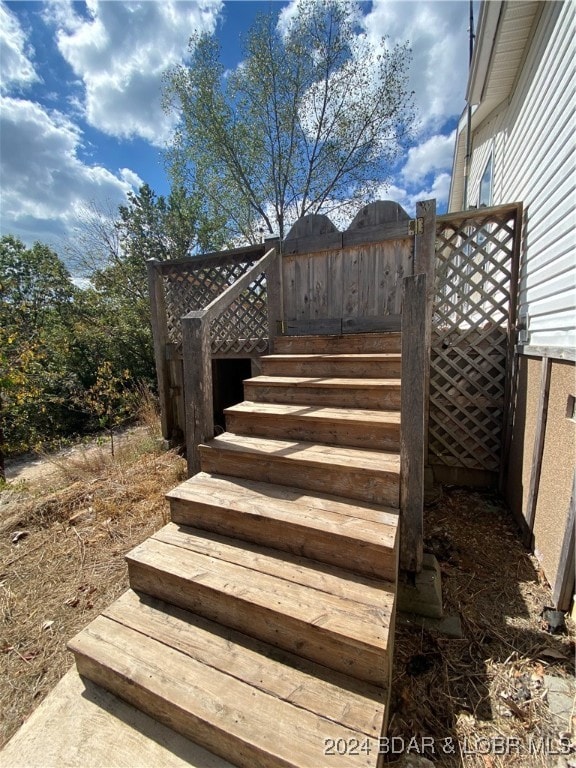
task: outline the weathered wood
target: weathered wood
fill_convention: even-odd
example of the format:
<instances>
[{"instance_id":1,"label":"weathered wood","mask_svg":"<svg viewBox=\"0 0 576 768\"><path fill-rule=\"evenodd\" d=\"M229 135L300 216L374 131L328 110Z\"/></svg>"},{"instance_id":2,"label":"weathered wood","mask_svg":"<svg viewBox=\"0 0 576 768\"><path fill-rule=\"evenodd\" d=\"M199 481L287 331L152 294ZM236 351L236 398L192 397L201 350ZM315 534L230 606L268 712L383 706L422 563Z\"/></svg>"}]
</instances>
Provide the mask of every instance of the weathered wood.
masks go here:
<instances>
[{"instance_id":1,"label":"weathered wood","mask_svg":"<svg viewBox=\"0 0 576 768\"><path fill-rule=\"evenodd\" d=\"M285 242L289 242L303 237L320 236L339 232L328 216L321 214L308 214L297 219L285 238Z\"/></svg>"},{"instance_id":2,"label":"weathered wood","mask_svg":"<svg viewBox=\"0 0 576 768\"><path fill-rule=\"evenodd\" d=\"M411 572L418 572L422 569L423 541L424 465L425 435L425 373L427 352L425 333L426 291L427 283L426 274L419 274L405 279L402 322L402 354L401 462L400 502L401 518L400 549L400 569Z\"/></svg>"},{"instance_id":3,"label":"weathered wood","mask_svg":"<svg viewBox=\"0 0 576 768\"><path fill-rule=\"evenodd\" d=\"M195 474L200 468L198 445L214 436L214 426L211 353L210 349L209 324L203 316L185 316L182 321L183 347L184 395L186 422L186 442L188 475Z\"/></svg>"},{"instance_id":4,"label":"weathered wood","mask_svg":"<svg viewBox=\"0 0 576 768\"><path fill-rule=\"evenodd\" d=\"M306 495L301 489L203 473L199 473L169 493L171 517L175 523L217 533L344 568L365 575L392 581L396 578L398 511L392 508L376 507L324 494Z\"/></svg>"},{"instance_id":5,"label":"weathered wood","mask_svg":"<svg viewBox=\"0 0 576 768\"><path fill-rule=\"evenodd\" d=\"M418 202L416 206L416 217L422 220L422 233L415 236L414 255L414 275L422 273L426 275L425 313L423 318L424 326L425 360L424 367L424 417L425 421L424 432L424 450L425 464L429 466L429 441L430 377L430 367L432 320L436 284L435 277L436 210L436 199Z\"/></svg>"},{"instance_id":6,"label":"weathered wood","mask_svg":"<svg viewBox=\"0 0 576 768\"><path fill-rule=\"evenodd\" d=\"M262 358L261 373L265 375L320 376L354 377L365 378L371 377L382 378L401 377L401 355L394 353L361 353L359 354L314 354L269 355Z\"/></svg>"},{"instance_id":7,"label":"weathered wood","mask_svg":"<svg viewBox=\"0 0 576 768\"><path fill-rule=\"evenodd\" d=\"M265 252L265 244L253 244L246 246L203 254L199 256L185 257L181 259L172 259L160 263L160 271L164 274L168 273L180 267L198 269L202 269L206 267L214 267L215 265L237 261L238 263L249 262L261 258Z\"/></svg>"},{"instance_id":8,"label":"weathered wood","mask_svg":"<svg viewBox=\"0 0 576 768\"><path fill-rule=\"evenodd\" d=\"M565 528L557 571L556 581L553 588L553 601L558 610L568 611L574 595L575 581L575 545L576 523L576 470L573 475L572 491L567 515Z\"/></svg>"},{"instance_id":9,"label":"weathered wood","mask_svg":"<svg viewBox=\"0 0 576 768\"><path fill-rule=\"evenodd\" d=\"M284 324L285 332L289 335L313 335L315 336L323 334L332 335L341 335L342 331L342 318L331 318L333 319L297 320L286 320Z\"/></svg>"},{"instance_id":10,"label":"weathered wood","mask_svg":"<svg viewBox=\"0 0 576 768\"><path fill-rule=\"evenodd\" d=\"M335 672L327 674L325 668L321 670L313 663L288 653L283 653L266 644L176 607L150 597L140 597L130 590L103 612L106 617L149 637L155 638L186 655L281 701L367 734L379 736L385 694L383 689L359 681L353 686L351 679Z\"/></svg>"},{"instance_id":11,"label":"weathered wood","mask_svg":"<svg viewBox=\"0 0 576 768\"><path fill-rule=\"evenodd\" d=\"M393 582L389 583L358 574L354 579L350 579L347 570L328 564L320 570L299 554L286 553L281 559L277 554L277 550L257 543L244 541L240 546L237 540L216 532L208 533L199 529L168 523L151 537L154 541L178 547L191 553L217 561L251 570L256 574L263 574L283 579L284 581L323 592L330 585L330 595L370 606L377 605L392 610L395 586Z\"/></svg>"},{"instance_id":12,"label":"weathered wood","mask_svg":"<svg viewBox=\"0 0 576 768\"><path fill-rule=\"evenodd\" d=\"M322 753L318 737L319 733L346 739L359 738L359 733L302 709L297 710L300 716L296 719L290 716L294 709L292 705L167 646L162 642L104 617L99 617L78 640L75 648L80 672L97 683L103 685L153 717L243 768L284 768L289 764L303 768L313 765ZM347 754L345 758L334 756L334 765L342 768L351 764ZM282 729L269 728L271 722L282 723ZM363 758L359 765L366 766L368 762ZM294 743L300 746L295 753Z\"/></svg>"},{"instance_id":13,"label":"weathered wood","mask_svg":"<svg viewBox=\"0 0 576 768\"><path fill-rule=\"evenodd\" d=\"M346 447L322 445L225 433L200 448L202 471L247 478L280 484L288 483L302 488L395 507L399 506L399 486L400 462L397 454Z\"/></svg>"},{"instance_id":14,"label":"weathered wood","mask_svg":"<svg viewBox=\"0 0 576 768\"><path fill-rule=\"evenodd\" d=\"M162 436L167 440L172 437L173 427L173 412L171 399L169 370L165 352L168 336L164 290L159 260L149 259L147 263L148 289L150 304L154 354L157 378Z\"/></svg>"},{"instance_id":15,"label":"weathered wood","mask_svg":"<svg viewBox=\"0 0 576 768\"><path fill-rule=\"evenodd\" d=\"M400 408L400 382L396 379L360 379L329 377L321 378L299 377L259 376L244 382L245 398L255 402L290 403L305 405L317 405L382 410L395 410Z\"/></svg>"},{"instance_id":16,"label":"weathered wood","mask_svg":"<svg viewBox=\"0 0 576 768\"><path fill-rule=\"evenodd\" d=\"M358 334L328 336L285 336L277 338L275 350L276 354L335 354L378 353L401 353L401 334L397 332L386 332L384 333Z\"/></svg>"},{"instance_id":17,"label":"weathered wood","mask_svg":"<svg viewBox=\"0 0 576 768\"><path fill-rule=\"evenodd\" d=\"M543 358L541 365L540 391L536 415L536 425L530 475L530 481L525 516L530 535L525 537L524 543L528 546L532 544L533 530L537 505L544 449L547 419L551 375L552 361L548 358Z\"/></svg>"},{"instance_id":18,"label":"weathered wood","mask_svg":"<svg viewBox=\"0 0 576 768\"><path fill-rule=\"evenodd\" d=\"M279 331L280 325L284 317L283 302L282 273L282 268L280 246L280 242L277 240L266 242L267 248L273 246L275 250L275 257L269 264L265 272L266 276L266 291L268 326L268 334L269 350L273 352L274 344L274 340Z\"/></svg>"},{"instance_id":19,"label":"weathered wood","mask_svg":"<svg viewBox=\"0 0 576 768\"><path fill-rule=\"evenodd\" d=\"M437 218L436 283L431 358L429 427L428 431L430 462L436 466L441 464L492 473L500 471L509 444L510 430L506 431L508 401L512 403L510 336L510 310L515 290L513 284L521 233L521 209L517 205L447 215Z\"/></svg>"},{"instance_id":20,"label":"weathered wood","mask_svg":"<svg viewBox=\"0 0 576 768\"><path fill-rule=\"evenodd\" d=\"M363 230L375 227L381 227L385 230L384 225L397 222L405 223L410 220L410 216L398 203L388 200L383 201L375 201L364 206L356 215L349 226L347 231Z\"/></svg>"},{"instance_id":21,"label":"weathered wood","mask_svg":"<svg viewBox=\"0 0 576 768\"><path fill-rule=\"evenodd\" d=\"M392 314L379 317L344 317L342 320L342 334L353 333L392 332L399 331L401 327L401 316L397 314L392 316Z\"/></svg>"},{"instance_id":22,"label":"weathered wood","mask_svg":"<svg viewBox=\"0 0 576 768\"><path fill-rule=\"evenodd\" d=\"M208 751L124 701L85 677L81 678L76 669L72 667L33 711L0 753L0 768L73 768L78 765L84 768L118 768L162 766L162 768L234 768L233 764Z\"/></svg>"},{"instance_id":23,"label":"weathered wood","mask_svg":"<svg viewBox=\"0 0 576 768\"><path fill-rule=\"evenodd\" d=\"M294 404L254 403L247 401L226 409L225 413L227 430L236 434L279 438L335 445L343 445L373 448L386 451L399 450L400 432L400 415L398 411L387 411L305 406Z\"/></svg>"},{"instance_id":24,"label":"weathered wood","mask_svg":"<svg viewBox=\"0 0 576 768\"><path fill-rule=\"evenodd\" d=\"M131 584L134 589L174 604L260 640L370 683L386 686L388 681L388 628L393 608L393 595L382 590L378 604L369 605L335 595L330 585L333 580L327 573L323 590L287 579L293 572L286 561L283 577L278 577L261 571L257 563L250 568L150 538L127 556Z\"/></svg>"},{"instance_id":25,"label":"weathered wood","mask_svg":"<svg viewBox=\"0 0 576 768\"><path fill-rule=\"evenodd\" d=\"M514 406L515 392L515 378L516 374L514 362L515 348L518 336L517 327L517 316L519 281L520 265L521 237L515 237L512 252L510 267L510 284L507 329L506 374L504 389L502 448L502 456L509 456L513 433ZM508 462L503 460L500 464L499 479L499 489L502 494L506 486L508 473ZM519 204L515 216L515 231L519 232L519 225L522 220L523 212L523 205Z\"/></svg>"}]
</instances>

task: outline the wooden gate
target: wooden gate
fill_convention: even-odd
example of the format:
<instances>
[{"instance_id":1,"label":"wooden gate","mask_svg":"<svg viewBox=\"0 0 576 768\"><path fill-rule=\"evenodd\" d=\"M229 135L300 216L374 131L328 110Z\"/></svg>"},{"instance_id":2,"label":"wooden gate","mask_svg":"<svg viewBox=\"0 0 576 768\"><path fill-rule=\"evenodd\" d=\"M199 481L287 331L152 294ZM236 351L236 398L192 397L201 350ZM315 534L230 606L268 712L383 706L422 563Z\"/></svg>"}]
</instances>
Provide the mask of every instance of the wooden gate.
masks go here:
<instances>
[{"instance_id":1,"label":"wooden gate","mask_svg":"<svg viewBox=\"0 0 576 768\"><path fill-rule=\"evenodd\" d=\"M398 204L390 201L381 201L370 204L361 210L345 232L340 232L326 216L310 215L297 221L282 244L282 259L284 332L288 334L326 333L335 334L400 329L402 278L414 274L414 243L419 219L412 220Z\"/></svg>"}]
</instances>

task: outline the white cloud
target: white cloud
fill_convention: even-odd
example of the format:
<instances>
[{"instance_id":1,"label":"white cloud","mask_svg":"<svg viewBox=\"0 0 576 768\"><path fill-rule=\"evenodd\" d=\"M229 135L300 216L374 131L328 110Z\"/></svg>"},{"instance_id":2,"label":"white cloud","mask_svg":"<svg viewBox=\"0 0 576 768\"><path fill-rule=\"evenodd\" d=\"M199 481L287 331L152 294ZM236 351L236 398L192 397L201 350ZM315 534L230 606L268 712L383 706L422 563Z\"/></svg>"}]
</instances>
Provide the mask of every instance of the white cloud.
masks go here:
<instances>
[{"instance_id":1,"label":"white cloud","mask_svg":"<svg viewBox=\"0 0 576 768\"><path fill-rule=\"evenodd\" d=\"M127 168L122 168L119 173L121 178L135 190L139 190L144 183L142 179L138 175L138 174Z\"/></svg>"},{"instance_id":2,"label":"white cloud","mask_svg":"<svg viewBox=\"0 0 576 768\"><path fill-rule=\"evenodd\" d=\"M461 113L465 105L465 91L468 74L468 3L463 0L447 2L416 1L408 3L402 0L374 0L372 9L365 19L365 28L370 39L374 42L387 35L391 44L408 40L412 49L412 62L410 84L415 93L423 133L438 130L447 119Z\"/></svg>"},{"instance_id":3,"label":"white cloud","mask_svg":"<svg viewBox=\"0 0 576 768\"><path fill-rule=\"evenodd\" d=\"M77 156L82 144L82 135L77 126L59 112L46 110L35 102L7 97L0 97L0 155L2 182L2 201L0 232L15 234L28 244L37 239L57 248L73 229L78 212L90 201L113 206L125 202L127 193L138 176L127 169L123 169L119 177L100 165L88 166Z\"/></svg>"},{"instance_id":4,"label":"white cloud","mask_svg":"<svg viewBox=\"0 0 576 768\"><path fill-rule=\"evenodd\" d=\"M409 149L408 154L408 159L402 170L402 175L409 183L420 183L431 171L446 171L451 170L456 132L454 131L449 135L437 134L420 144Z\"/></svg>"},{"instance_id":5,"label":"white cloud","mask_svg":"<svg viewBox=\"0 0 576 768\"><path fill-rule=\"evenodd\" d=\"M94 127L111 136L122 138L139 137L160 146L168 139L175 119L163 112L161 104L163 72L185 57L189 38L194 30L213 32L223 0L207 0L196 2L176 1L125 3L88 0L86 6L88 17L80 17L71 2L52 2L47 16L57 28L57 40L59 51L85 86L85 118Z\"/></svg>"},{"instance_id":6,"label":"white cloud","mask_svg":"<svg viewBox=\"0 0 576 768\"><path fill-rule=\"evenodd\" d=\"M392 184L386 187L382 187L376 197L376 199L385 200L392 200L400 204L411 216L415 215L416 203L423 200L436 199L437 207L437 211L442 212L446 207L448 199L450 184L450 173L441 173L436 176L430 186L417 188L416 192L409 191L404 187Z\"/></svg>"},{"instance_id":7,"label":"white cloud","mask_svg":"<svg viewBox=\"0 0 576 768\"><path fill-rule=\"evenodd\" d=\"M10 87L24 87L40 80L30 59L33 53L28 47L25 35L17 17L0 1L0 48L2 52L0 58L0 90L5 93Z\"/></svg>"}]
</instances>

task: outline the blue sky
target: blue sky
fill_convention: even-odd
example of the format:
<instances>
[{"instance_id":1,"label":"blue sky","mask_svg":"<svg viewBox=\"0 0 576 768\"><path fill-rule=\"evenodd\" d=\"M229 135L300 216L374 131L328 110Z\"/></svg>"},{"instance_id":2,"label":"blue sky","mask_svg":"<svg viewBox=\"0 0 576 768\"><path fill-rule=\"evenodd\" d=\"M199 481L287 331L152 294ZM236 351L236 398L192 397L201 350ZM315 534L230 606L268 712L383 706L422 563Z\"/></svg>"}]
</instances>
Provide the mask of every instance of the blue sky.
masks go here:
<instances>
[{"instance_id":1,"label":"blue sky","mask_svg":"<svg viewBox=\"0 0 576 768\"><path fill-rule=\"evenodd\" d=\"M48 243L62 254L83 209L93 204L112 210L125 200L127 192L145 182L161 195L169 191L162 153L174 124L161 108L162 75L166 68L186 60L188 38L195 28L219 36L226 68L235 68L242 58L240 39L258 10L289 13L293 2L198 0L150 0L139 2L49 0L45 2L0 2L0 233L14 233L30 245L35 239ZM413 51L411 83L419 110L419 128L412 147L398 162L389 186L379 197L397 200L411 213L417 200L436 196L440 211L446 207L456 123L464 107L468 54L468 1L375 0L361 3L365 32L375 41L387 34L392 42L409 40Z\"/></svg>"}]
</instances>

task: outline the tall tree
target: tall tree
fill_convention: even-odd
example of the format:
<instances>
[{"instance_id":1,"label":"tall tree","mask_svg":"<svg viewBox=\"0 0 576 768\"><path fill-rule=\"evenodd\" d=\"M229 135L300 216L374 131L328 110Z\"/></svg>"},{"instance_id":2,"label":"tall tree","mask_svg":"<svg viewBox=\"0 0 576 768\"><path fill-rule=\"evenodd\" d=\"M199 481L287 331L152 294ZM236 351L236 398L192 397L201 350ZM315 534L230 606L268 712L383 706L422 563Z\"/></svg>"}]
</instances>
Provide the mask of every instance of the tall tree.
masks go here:
<instances>
[{"instance_id":1,"label":"tall tree","mask_svg":"<svg viewBox=\"0 0 576 768\"><path fill-rule=\"evenodd\" d=\"M73 310L73 301L76 291L69 274L55 252L39 242L28 248L18 239L8 235L0 238L0 476L3 476L3 458L5 453L28 449L45 436L55 436L70 426L70 415L67 405L77 385L75 374L68 366L70 339L68 331Z\"/></svg>"},{"instance_id":2,"label":"tall tree","mask_svg":"<svg viewBox=\"0 0 576 768\"><path fill-rule=\"evenodd\" d=\"M181 118L170 147L170 161L181 177L186 173L217 215L225 217L241 238L255 241L259 226L282 237L291 220L308 213L329 212L345 206L355 209L364 204L389 177L391 163L398 155L414 121L413 94L407 90L407 72L411 54L407 45L371 44L361 29L359 6L349 0L300 0L291 19L279 27L277 14L260 15L246 37L243 63L232 73L224 71L217 40L205 33L194 35L190 41L190 64L173 68L166 77L165 108Z\"/></svg>"}]
</instances>

